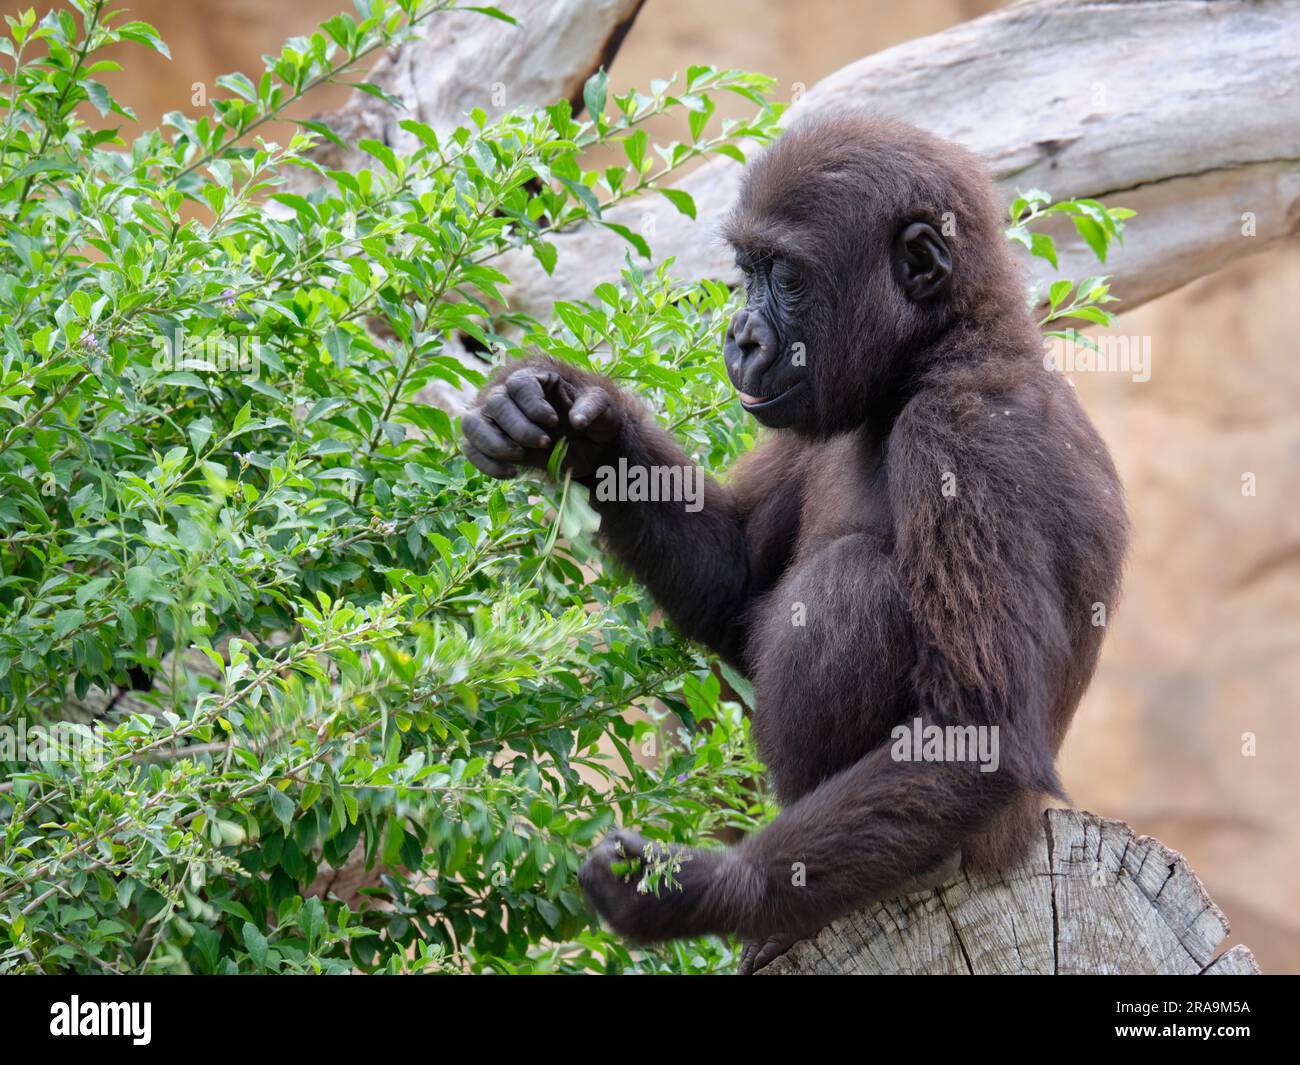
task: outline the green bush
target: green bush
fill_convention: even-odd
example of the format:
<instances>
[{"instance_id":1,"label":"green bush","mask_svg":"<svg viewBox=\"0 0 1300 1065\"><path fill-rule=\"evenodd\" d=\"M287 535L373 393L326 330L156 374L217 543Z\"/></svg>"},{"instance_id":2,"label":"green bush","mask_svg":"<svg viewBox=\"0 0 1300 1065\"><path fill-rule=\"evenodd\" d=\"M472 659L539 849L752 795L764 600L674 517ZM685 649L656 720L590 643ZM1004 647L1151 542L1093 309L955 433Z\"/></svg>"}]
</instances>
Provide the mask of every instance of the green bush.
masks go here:
<instances>
[{"instance_id":1,"label":"green bush","mask_svg":"<svg viewBox=\"0 0 1300 1065\"><path fill-rule=\"evenodd\" d=\"M0 157L0 478L0 698L10 734L67 717L69 705L149 680L93 724L103 750L96 762L8 760L0 803L0 967L13 970L302 971L363 969L580 970L634 965L627 951L591 927L573 878L582 850L619 817L686 841L753 822L765 812L744 723L699 653L651 622L648 598L621 574L595 569L586 504L565 487L488 482L460 457L452 420L420 396L434 380L472 389L483 377L443 351L453 333L506 357L537 350L606 370L645 394L716 467L749 443L718 365L719 329L732 297L722 284L675 285L666 271L629 265L586 302L557 306L552 324L498 311L507 279L492 264L503 250L527 246L549 270L556 265L548 234L650 189L689 160L774 134L778 113L758 76L694 67L681 84L607 100L603 75L586 88L598 123L574 121L567 103L490 123L480 114L449 137L407 120L422 147L408 158L363 140L372 168L324 174L307 154L320 126L280 147L251 137L315 83L334 79L447 4L367 1L271 58L260 81L232 75L208 117L174 115L126 145L112 127L130 116L95 79L98 50L121 39L165 50L150 26L112 21L100 0L76 0L73 13L11 19ZM371 886L345 903L307 889L349 859L372 869ZM636 964L702 970L729 962L717 943L663 951ZM689 117L690 140L651 152L645 119L677 109ZM709 129L718 90L752 99L754 119ZM600 141L623 144L627 165L586 174L582 150ZM323 189L304 198L277 190L295 166L322 173ZM106 118L99 130L76 118L85 101Z\"/></svg>"},{"instance_id":2,"label":"green bush","mask_svg":"<svg viewBox=\"0 0 1300 1065\"><path fill-rule=\"evenodd\" d=\"M733 305L726 285L674 283L669 264L649 271L642 237L601 218L606 205L652 193L687 161L773 137L781 111L760 75L692 67L683 80L609 99L603 73L587 84L588 121L575 121L567 103L489 123L481 112L449 136L405 120L421 147L408 157L363 140L374 165L358 172L322 171L309 149L332 132L311 121L286 146L261 141L256 131L318 84L338 79L451 5L413 0L367 0L269 58L261 79L221 78L228 95L201 118L178 113L127 143L116 128L134 118L94 76L115 66L96 54L119 40L167 51L151 26L110 16L103 0L71 0L69 11L9 18L0 71L0 683L0 971L306 972L371 971L709 971L733 965L729 945L706 940L633 954L590 922L573 879L583 850L616 821L687 844L754 827L771 814L739 704L725 700L708 658L657 622L646 594L593 552L591 513L577 488L548 481L488 482L459 456L454 422L425 396L434 381L472 390L483 376L446 352L448 337L465 337L491 361L537 351L603 370L643 395L709 468L720 470L752 441L720 366L720 330ZM509 281L494 264L506 249L529 248L546 270L563 269L548 236L581 220L612 227L630 244L624 268L583 302L557 304L547 323L502 308ZM645 120L680 111L688 138L651 151ZM712 95L725 90L753 103L749 121L717 123ZM587 173L583 152L597 143L621 144L627 164ZM303 167L320 175L318 192L284 192L284 176ZM1053 291L1053 312L1106 298L1099 278L1069 305ZM1046 211L1029 193L1011 235ZM340 868L360 889L325 889Z\"/></svg>"}]
</instances>

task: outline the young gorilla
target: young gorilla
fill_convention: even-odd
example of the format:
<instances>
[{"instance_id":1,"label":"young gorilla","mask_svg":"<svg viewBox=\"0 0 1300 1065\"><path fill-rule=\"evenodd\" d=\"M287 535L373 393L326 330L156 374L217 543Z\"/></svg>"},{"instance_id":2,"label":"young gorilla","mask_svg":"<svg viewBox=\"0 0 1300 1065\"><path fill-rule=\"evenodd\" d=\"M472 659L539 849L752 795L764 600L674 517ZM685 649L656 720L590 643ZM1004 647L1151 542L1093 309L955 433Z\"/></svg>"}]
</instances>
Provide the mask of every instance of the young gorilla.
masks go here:
<instances>
[{"instance_id":1,"label":"young gorilla","mask_svg":"<svg viewBox=\"0 0 1300 1065\"><path fill-rule=\"evenodd\" d=\"M1043 367L1042 344L1002 232L994 188L977 160L955 146L901 124L844 112L798 124L750 166L727 232L745 280L747 303L727 329L724 363L746 409L774 432L739 464L727 485L706 482L703 509L689 513L680 502L593 501L608 550L637 574L678 627L741 669L754 683L753 735L786 808L764 831L727 850L680 850L676 886L645 893L612 863L645 855L646 841L632 831L618 830L594 849L579 876L589 899L614 930L637 941L731 932L748 941L741 971L751 971L832 919L871 901L943 880L963 859L970 868L998 868L1015 860L1040 826L1044 797L1061 794L1053 760L1098 657L1104 614L1116 601L1127 530L1120 488L1110 457L1064 379ZM463 421L467 457L490 476L511 477L518 465L543 466L557 438L568 438L567 467L589 488L603 465L687 467L691 461L635 400L606 378L538 358L504 366ZM919 718L924 726L996 726L1000 760L992 773L971 761L900 760L891 755L891 730Z\"/></svg>"}]
</instances>

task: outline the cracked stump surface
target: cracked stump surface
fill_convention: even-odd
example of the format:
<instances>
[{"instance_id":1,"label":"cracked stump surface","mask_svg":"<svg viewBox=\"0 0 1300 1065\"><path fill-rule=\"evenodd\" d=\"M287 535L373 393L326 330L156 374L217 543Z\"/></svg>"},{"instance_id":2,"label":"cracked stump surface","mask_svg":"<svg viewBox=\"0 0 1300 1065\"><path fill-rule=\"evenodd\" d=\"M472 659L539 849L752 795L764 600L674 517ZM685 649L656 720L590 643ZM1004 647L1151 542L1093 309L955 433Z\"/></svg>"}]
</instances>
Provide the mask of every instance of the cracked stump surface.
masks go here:
<instances>
[{"instance_id":1,"label":"cracked stump surface","mask_svg":"<svg viewBox=\"0 0 1300 1065\"><path fill-rule=\"evenodd\" d=\"M1136 837L1128 825L1081 811L1054 809L1045 812L1043 840L1019 866L996 874L960 872L940 888L881 902L836 920L759 971L763 975L858 974L1251 974L1259 972L1251 951L1240 945L1215 956L1229 929L1228 922L1181 855L1149 836Z\"/></svg>"}]
</instances>

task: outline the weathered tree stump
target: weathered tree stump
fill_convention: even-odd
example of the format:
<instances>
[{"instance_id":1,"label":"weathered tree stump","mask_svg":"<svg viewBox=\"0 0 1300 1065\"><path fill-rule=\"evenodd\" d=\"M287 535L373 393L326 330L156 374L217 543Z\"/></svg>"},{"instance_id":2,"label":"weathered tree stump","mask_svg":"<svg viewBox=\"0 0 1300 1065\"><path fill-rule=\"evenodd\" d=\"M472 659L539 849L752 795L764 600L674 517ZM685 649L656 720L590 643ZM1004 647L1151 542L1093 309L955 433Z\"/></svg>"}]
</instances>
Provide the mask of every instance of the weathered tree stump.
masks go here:
<instances>
[{"instance_id":1,"label":"weathered tree stump","mask_svg":"<svg viewBox=\"0 0 1300 1065\"><path fill-rule=\"evenodd\" d=\"M1149 836L1136 837L1128 825L1077 810L1047 810L1042 841L1020 866L995 875L959 873L940 888L881 902L839 919L760 970L761 975L852 974L1259 974L1259 968L1250 950L1240 944L1216 957L1215 952L1229 931L1228 922L1182 856Z\"/></svg>"}]
</instances>

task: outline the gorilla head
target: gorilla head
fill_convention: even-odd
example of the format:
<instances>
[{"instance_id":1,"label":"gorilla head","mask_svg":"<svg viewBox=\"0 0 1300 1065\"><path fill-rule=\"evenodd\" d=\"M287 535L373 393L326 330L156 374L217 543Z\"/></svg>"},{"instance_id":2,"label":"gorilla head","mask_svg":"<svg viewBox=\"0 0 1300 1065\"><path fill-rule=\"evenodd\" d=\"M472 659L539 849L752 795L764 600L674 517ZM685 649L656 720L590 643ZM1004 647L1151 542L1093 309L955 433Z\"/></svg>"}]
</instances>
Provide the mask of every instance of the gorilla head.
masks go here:
<instances>
[{"instance_id":1,"label":"gorilla head","mask_svg":"<svg viewBox=\"0 0 1300 1065\"><path fill-rule=\"evenodd\" d=\"M724 227L745 282L747 302L728 327L724 352L727 371L746 409L765 425L821 437L896 414L938 339L956 323L985 328L1001 320L1034 342L988 178L979 161L958 147L902 124L850 111L815 116L795 125L747 169L737 205Z\"/></svg>"}]
</instances>

